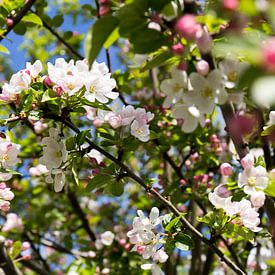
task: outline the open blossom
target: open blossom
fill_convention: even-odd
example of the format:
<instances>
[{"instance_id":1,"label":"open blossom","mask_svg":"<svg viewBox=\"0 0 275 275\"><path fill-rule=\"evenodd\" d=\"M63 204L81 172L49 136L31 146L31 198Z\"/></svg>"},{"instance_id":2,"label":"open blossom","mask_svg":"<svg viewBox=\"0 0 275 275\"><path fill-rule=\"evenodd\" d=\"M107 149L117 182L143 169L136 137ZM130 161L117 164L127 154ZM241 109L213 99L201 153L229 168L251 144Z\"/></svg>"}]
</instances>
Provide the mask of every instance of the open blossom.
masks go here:
<instances>
[{"instance_id":1,"label":"open blossom","mask_svg":"<svg viewBox=\"0 0 275 275\"><path fill-rule=\"evenodd\" d=\"M10 208L10 201L14 198L14 194L11 190L10 187L9 189L3 181L1 184L0 182L0 210L4 211L8 211Z\"/></svg>"},{"instance_id":2,"label":"open blossom","mask_svg":"<svg viewBox=\"0 0 275 275\"><path fill-rule=\"evenodd\" d=\"M152 275L165 275L165 274L157 264L153 263L154 264L145 264L141 265L141 268L144 270L150 270L152 271Z\"/></svg>"},{"instance_id":3,"label":"open blossom","mask_svg":"<svg viewBox=\"0 0 275 275\"><path fill-rule=\"evenodd\" d=\"M3 138L0 138L0 162L3 168L10 168L18 163L19 163L18 155L19 153L20 145L12 143L7 139Z\"/></svg>"},{"instance_id":4,"label":"open blossom","mask_svg":"<svg viewBox=\"0 0 275 275\"><path fill-rule=\"evenodd\" d=\"M149 139L150 132L149 127L146 122L145 120L135 120L131 125L131 134L135 137L139 139L144 142L147 142Z\"/></svg>"},{"instance_id":5,"label":"open blossom","mask_svg":"<svg viewBox=\"0 0 275 275\"><path fill-rule=\"evenodd\" d=\"M61 167L63 163L67 160L68 153L64 142L59 135L59 130L55 128L51 128L49 131L49 137L42 138L42 144L46 146L43 149L43 155L40 159L40 164L45 165L48 170L48 174L46 178L46 182L51 183L54 181L54 188L56 192L60 192L65 184L65 174Z\"/></svg>"},{"instance_id":6,"label":"open blossom","mask_svg":"<svg viewBox=\"0 0 275 275\"><path fill-rule=\"evenodd\" d=\"M188 79L187 74L185 71L179 70L175 67L173 67L171 73L172 78L163 80L160 86L161 92L165 93L166 97L163 103L164 108L168 108L169 107L177 102L179 102L184 92L188 91Z\"/></svg>"},{"instance_id":7,"label":"open blossom","mask_svg":"<svg viewBox=\"0 0 275 275\"><path fill-rule=\"evenodd\" d=\"M265 199L265 193L262 191L259 191L252 193L250 197L250 200L253 206L253 207L258 208L262 207L264 205Z\"/></svg>"},{"instance_id":8,"label":"open blossom","mask_svg":"<svg viewBox=\"0 0 275 275\"><path fill-rule=\"evenodd\" d=\"M254 167L246 169L241 173L239 174L238 181L238 185L239 187L243 187L245 193L250 195L259 190L263 190L267 187L268 183L267 172L265 168L261 166L256 166L258 167Z\"/></svg>"},{"instance_id":9,"label":"open blossom","mask_svg":"<svg viewBox=\"0 0 275 275\"><path fill-rule=\"evenodd\" d=\"M205 77L197 73L192 73L190 76L190 81L193 88L194 97L193 98L193 103L198 107L199 111L203 114L211 114L214 109L215 104L224 104L227 99L227 93L224 88L222 78L221 72L218 70L213 70Z\"/></svg>"},{"instance_id":10,"label":"open blossom","mask_svg":"<svg viewBox=\"0 0 275 275\"><path fill-rule=\"evenodd\" d=\"M29 62L26 63L26 69L27 73L29 73L32 78L36 78L40 75L39 74L42 70L42 64L40 60L38 60L33 63L35 64L32 64Z\"/></svg>"},{"instance_id":11,"label":"open blossom","mask_svg":"<svg viewBox=\"0 0 275 275\"><path fill-rule=\"evenodd\" d=\"M107 231L101 234L101 241L104 245L109 246L113 243L115 237L114 233L111 232L111 231Z\"/></svg>"},{"instance_id":12,"label":"open blossom","mask_svg":"<svg viewBox=\"0 0 275 275\"><path fill-rule=\"evenodd\" d=\"M18 215L14 213L8 213L6 217L7 219L4 225L1 230L4 232L7 232L12 230L15 229L19 231L22 231L23 229L23 223L20 217L18 217Z\"/></svg>"},{"instance_id":13,"label":"open blossom","mask_svg":"<svg viewBox=\"0 0 275 275\"><path fill-rule=\"evenodd\" d=\"M219 67L223 77L225 85L225 87L231 89L235 87L238 80L239 76L242 72L247 66L247 64L246 63L242 63L238 60L236 59L225 59L219 63Z\"/></svg>"},{"instance_id":14,"label":"open blossom","mask_svg":"<svg viewBox=\"0 0 275 275\"><path fill-rule=\"evenodd\" d=\"M183 132L190 133L194 131L197 127L199 123L202 127L203 126L205 121L204 117L196 106L192 105L184 104L178 104L173 108L172 113L176 119L183 119L182 130Z\"/></svg>"}]
</instances>

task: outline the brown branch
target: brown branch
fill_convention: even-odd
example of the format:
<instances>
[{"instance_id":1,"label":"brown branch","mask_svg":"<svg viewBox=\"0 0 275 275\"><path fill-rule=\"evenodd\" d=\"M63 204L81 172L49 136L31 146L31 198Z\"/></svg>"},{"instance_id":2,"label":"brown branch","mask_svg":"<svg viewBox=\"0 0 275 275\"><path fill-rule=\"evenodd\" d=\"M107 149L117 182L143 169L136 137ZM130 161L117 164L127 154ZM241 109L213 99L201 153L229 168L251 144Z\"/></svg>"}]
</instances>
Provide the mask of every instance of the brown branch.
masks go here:
<instances>
[{"instance_id":1,"label":"brown branch","mask_svg":"<svg viewBox=\"0 0 275 275\"><path fill-rule=\"evenodd\" d=\"M80 205L77 198L73 192L69 191L67 195L69 199L74 210L77 214L81 220L82 221L82 225L85 230L89 236L90 238L93 242L96 240L96 236L95 235L91 229L89 223L85 214L80 206Z\"/></svg>"},{"instance_id":2,"label":"brown branch","mask_svg":"<svg viewBox=\"0 0 275 275\"><path fill-rule=\"evenodd\" d=\"M23 266L24 266L32 270L33 271L37 272L37 274L45 275L49 275L51 274L42 267L34 261L32 260L22 260L21 262Z\"/></svg>"},{"instance_id":3,"label":"brown branch","mask_svg":"<svg viewBox=\"0 0 275 275\"><path fill-rule=\"evenodd\" d=\"M39 14L34 11L31 11L35 14L40 17L41 20L43 24L43 28L44 26L53 36L57 38L57 40L63 44L71 53L80 59L84 59L84 57L77 51L64 39L44 20Z\"/></svg>"},{"instance_id":4,"label":"brown branch","mask_svg":"<svg viewBox=\"0 0 275 275\"><path fill-rule=\"evenodd\" d=\"M186 229L192 233L195 238L199 239L214 251L214 253L218 255L222 261L223 261L237 274L246 274L245 272L227 257L209 240L190 223L186 218L182 217L180 212L178 210L170 201L165 198L157 191L153 188L147 186L141 177L137 175L129 168L123 163L97 145L91 140L88 138L86 138L86 141L92 148L97 150L112 161L122 168L126 172L128 176L135 180L140 185L149 193L158 199L166 208L170 210L178 217L180 216L180 220L183 225ZM55 120L61 121L71 129L77 133L81 131L74 124L67 120L59 117L55 117Z\"/></svg>"},{"instance_id":5,"label":"brown branch","mask_svg":"<svg viewBox=\"0 0 275 275\"><path fill-rule=\"evenodd\" d=\"M12 275L22 275L22 274L16 267L11 259L8 255L4 246L4 242L0 243L0 267L4 270L5 274Z\"/></svg>"},{"instance_id":6,"label":"brown branch","mask_svg":"<svg viewBox=\"0 0 275 275\"><path fill-rule=\"evenodd\" d=\"M14 29L14 28L21 20L31 8L34 4L37 1L35 0L30 0L26 2L26 3L22 8L15 16L11 18L13 20L13 24L9 26L8 27L5 32L1 35L0 39L0 43L4 38L4 37L8 35L8 33Z\"/></svg>"}]
</instances>

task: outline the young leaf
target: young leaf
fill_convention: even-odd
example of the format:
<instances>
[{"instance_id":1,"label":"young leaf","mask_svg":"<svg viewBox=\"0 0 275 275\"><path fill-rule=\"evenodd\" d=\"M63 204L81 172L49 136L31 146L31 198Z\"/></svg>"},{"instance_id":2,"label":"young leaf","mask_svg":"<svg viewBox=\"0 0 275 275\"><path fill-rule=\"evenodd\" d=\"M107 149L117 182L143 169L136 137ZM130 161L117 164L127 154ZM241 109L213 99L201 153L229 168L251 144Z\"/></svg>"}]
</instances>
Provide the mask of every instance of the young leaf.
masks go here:
<instances>
[{"instance_id":1,"label":"young leaf","mask_svg":"<svg viewBox=\"0 0 275 275\"><path fill-rule=\"evenodd\" d=\"M90 65L91 66L94 61L99 53L102 47L112 33L114 31L118 24L118 19L110 15L105 15L105 16L96 21L96 22L92 27L86 40L85 44L87 44L86 50L88 51L86 55Z\"/></svg>"},{"instance_id":2,"label":"young leaf","mask_svg":"<svg viewBox=\"0 0 275 275\"><path fill-rule=\"evenodd\" d=\"M26 22L35 24L41 26L43 25L43 23L40 17L33 13L29 13L25 15L22 19L23 22Z\"/></svg>"}]
</instances>

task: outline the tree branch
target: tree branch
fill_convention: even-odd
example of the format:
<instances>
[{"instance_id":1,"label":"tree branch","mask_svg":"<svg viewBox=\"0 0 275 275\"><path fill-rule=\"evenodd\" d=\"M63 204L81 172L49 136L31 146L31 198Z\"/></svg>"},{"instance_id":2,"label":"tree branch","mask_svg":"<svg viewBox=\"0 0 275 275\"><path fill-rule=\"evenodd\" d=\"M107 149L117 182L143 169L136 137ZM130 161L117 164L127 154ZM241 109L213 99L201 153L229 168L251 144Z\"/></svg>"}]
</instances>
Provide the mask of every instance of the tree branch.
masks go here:
<instances>
[{"instance_id":1,"label":"tree branch","mask_svg":"<svg viewBox=\"0 0 275 275\"><path fill-rule=\"evenodd\" d=\"M81 219L83 228L85 229L90 238L93 242L96 240L96 236L95 235L91 229L88 221L85 214L80 206L80 205L77 198L73 192L69 191L67 195L75 212L76 212L80 219Z\"/></svg>"},{"instance_id":2,"label":"tree branch","mask_svg":"<svg viewBox=\"0 0 275 275\"><path fill-rule=\"evenodd\" d=\"M13 20L13 24L9 26L8 27L5 32L1 35L0 39L0 43L8 33L14 29L14 28L21 20L31 8L34 4L37 1L35 0L30 0L26 2L26 3L23 7L15 16L11 18Z\"/></svg>"},{"instance_id":3,"label":"tree branch","mask_svg":"<svg viewBox=\"0 0 275 275\"><path fill-rule=\"evenodd\" d=\"M4 244L2 241L0 244L0 267L4 270L5 274L10 275L22 275L22 274L16 267L13 262L8 255L4 246Z\"/></svg>"},{"instance_id":4,"label":"tree branch","mask_svg":"<svg viewBox=\"0 0 275 275\"><path fill-rule=\"evenodd\" d=\"M86 137L86 141L91 147L91 148L95 149L101 153L122 168L126 173L127 171L128 176L135 180L140 185L149 193L155 197L168 209L170 209L178 218L180 215L180 220L184 227L194 235L194 237L198 238L214 251L214 253L218 255L222 261L223 261L237 274L242 274L240 275L247 274L239 267L227 257L219 249L191 224L189 222L186 218L184 218L178 210L170 201L165 198L157 191L153 187L147 186L141 177L137 175L130 169L124 164L113 156L97 145L93 141ZM62 122L71 129L77 133L81 132L74 124L67 120L60 117L56 117L54 119Z\"/></svg>"}]
</instances>

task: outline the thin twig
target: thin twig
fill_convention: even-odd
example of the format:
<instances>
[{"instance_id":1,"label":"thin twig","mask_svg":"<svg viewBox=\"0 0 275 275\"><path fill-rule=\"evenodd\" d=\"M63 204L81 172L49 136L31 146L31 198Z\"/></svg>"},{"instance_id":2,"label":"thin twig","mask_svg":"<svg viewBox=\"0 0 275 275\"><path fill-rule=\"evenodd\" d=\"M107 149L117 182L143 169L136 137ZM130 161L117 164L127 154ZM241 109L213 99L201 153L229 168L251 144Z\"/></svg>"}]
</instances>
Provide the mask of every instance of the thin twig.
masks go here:
<instances>
[{"instance_id":1,"label":"thin twig","mask_svg":"<svg viewBox=\"0 0 275 275\"><path fill-rule=\"evenodd\" d=\"M16 267L11 259L8 255L4 246L4 244L2 241L0 244L0 267L4 270L5 274L12 275L22 275L22 274Z\"/></svg>"},{"instance_id":2,"label":"thin twig","mask_svg":"<svg viewBox=\"0 0 275 275\"><path fill-rule=\"evenodd\" d=\"M122 168L127 174L144 188L147 192L151 194L155 197L164 205L173 212L176 216L180 217L180 220L186 229L190 231L194 236L199 239L212 249L220 258L223 261L237 274L246 274L245 272L227 257L210 241L200 232L191 224L189 222L186 218L184 218L178 210L170 201L165 198L157 191L153 188L147 186L141 177L137 175L129 168L120 161L113 156L97 145L91 140L88 138L86 138L86 142L91 146L91 148L95 149L101 153ZM55 117L55 119L61 121L71 129L77 133L81 131L74 124L67 120L59 117Z\"/></svg>"},{"instance_id":3,"label":"thin twig","mask_svg":"<svg viewBox=\"0 0 275 275\"><path fill-rule=\"evenodd\" d=\"M66 41L43 19L39 14L34 11L31 11L35 14L40 17L41 21L42 21L43 25L52 35L56 37L58 41L62 43L71 53L80 59L84 59L84 57L77 51Z\"/></svg>"},{"instance_id":4,"label":"thin twig","mask_svg":"<svg viewBox=\"0 0 275 275\"><path fill-rule=\"evenodd\" d=\"M8 33L14 29L14 28L21 20L27 13L29 11L36 1L37 0L30 0L26 2L26 3L22 8L15 16L11 18L13 20L13 24L9 26L8 27L5 31L5 32L1 34L0 41L1 42Z\"/></svg>"}]
</instances>

